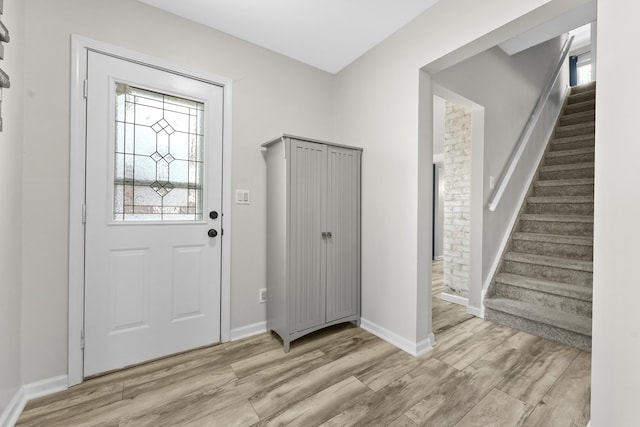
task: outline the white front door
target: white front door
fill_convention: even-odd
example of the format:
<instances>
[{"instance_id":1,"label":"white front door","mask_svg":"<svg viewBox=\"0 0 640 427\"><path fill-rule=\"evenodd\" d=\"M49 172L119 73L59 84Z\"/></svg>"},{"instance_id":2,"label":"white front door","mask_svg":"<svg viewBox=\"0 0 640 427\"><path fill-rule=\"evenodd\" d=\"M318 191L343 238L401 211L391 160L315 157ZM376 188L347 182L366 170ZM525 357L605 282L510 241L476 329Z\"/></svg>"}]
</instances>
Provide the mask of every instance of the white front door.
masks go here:
<instances>
[{"instance_id":1,"label":"white front door","mask_svg":"<svg viewBox=\"0 0 640 427\"><path fill-rule=\"evenodd\" d=\"M222 122L223 88L212 84L90 51L88 57L86 165L85 292L85 324L84 377L220 341L221 198L222 180Z\"/></svg>"}]
</instances>

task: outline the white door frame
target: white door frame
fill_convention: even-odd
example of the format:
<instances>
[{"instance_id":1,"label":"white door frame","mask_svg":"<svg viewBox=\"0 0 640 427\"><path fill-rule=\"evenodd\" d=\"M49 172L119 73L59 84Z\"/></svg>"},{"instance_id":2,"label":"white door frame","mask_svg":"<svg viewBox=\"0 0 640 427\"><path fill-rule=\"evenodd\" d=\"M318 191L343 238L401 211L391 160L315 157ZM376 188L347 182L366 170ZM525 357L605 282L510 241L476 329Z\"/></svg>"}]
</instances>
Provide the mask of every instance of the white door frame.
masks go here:
<instances>
[{"instance_id":1,"label":"white door frame","mask_svg":"<svg viewBox=\"0 0 640 427\"><path fill-rule=\"evenodd\" d=\"M231 133L231 79L207 73L197 72L180 67L161 59L73 34L71 40L70 120L69 246L68 325L68 380L69 386L83 382L83 364L82 339L84 308L84 207L86 181L85 177L86 105L84 95L84 83L87 73L87 55L90 50L217 85L223 87L223 168L222 211L227 214L222 216L222 227L226 232L222 241L220 328L222 343L230 340L230 295L231 187L232 144Z\"/></svg>"}]
</instances>

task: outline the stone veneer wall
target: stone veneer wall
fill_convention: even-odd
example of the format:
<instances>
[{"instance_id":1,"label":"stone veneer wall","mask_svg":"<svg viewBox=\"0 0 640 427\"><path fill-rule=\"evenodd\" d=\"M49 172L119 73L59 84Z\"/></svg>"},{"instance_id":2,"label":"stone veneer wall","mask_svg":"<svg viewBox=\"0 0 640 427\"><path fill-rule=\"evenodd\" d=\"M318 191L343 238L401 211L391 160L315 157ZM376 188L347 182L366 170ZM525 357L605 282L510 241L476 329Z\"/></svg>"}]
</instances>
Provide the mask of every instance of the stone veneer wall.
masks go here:
<instances>
[{"instance_id":1,"label":"stone veneer wall","mask_svg":"<svg viewBox=\"0 0 640 427\"><path fill-rule=\"evenodd\" d=\"M456 104L447 101L445 117L444 168L445 184L444 211L444 292L462 297L468 298L469 288L470 222L471 168L472 119L471 112Z\"/></svg>"}]
</instances>

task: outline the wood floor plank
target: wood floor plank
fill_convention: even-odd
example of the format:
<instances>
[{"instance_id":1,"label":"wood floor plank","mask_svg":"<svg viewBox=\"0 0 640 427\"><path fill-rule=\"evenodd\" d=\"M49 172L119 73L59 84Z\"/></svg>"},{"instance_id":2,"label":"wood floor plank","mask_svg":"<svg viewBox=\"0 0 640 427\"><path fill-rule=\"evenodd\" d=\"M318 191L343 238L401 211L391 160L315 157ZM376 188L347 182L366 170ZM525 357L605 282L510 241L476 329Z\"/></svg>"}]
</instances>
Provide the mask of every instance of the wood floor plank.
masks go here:
<instances>
[{"instance_id":1,"label":"wood floor plank","mask_svg":"<svg viewBox=\"0 0 640 427\"><path fill-rule=\"evenodd\" d=\"M296 426L305 427L319 424L341 412L352 403L367 397L374 393L355 377L351 376L285 409L275 416L266 419L259 423L258 426Z\"/></svg>"},{"instance_id":2,"label":"wood floor plank","mask_svg":"<svg viewBox=\"0 0 640 427\"><path fill-rule=\"evenodd\" d=\"M441 381L455 376L458 372L437 359L430 358L410 372L377 392L369 398L362 401L353 407L346 410L346 414L338 414L334 420L329 420L328 425L337 425L337 419L345 426L357 426L388 425L402 415L426 394L435 389Z\"/></svg>"},{"instance_id":3,"label":"wood floor plank","mask_svg":"<svg viewBox=\"0 0 640 427\"><path fill-rule=\"evenodd\" d=\"M473 408L456 425L456 427L485 427L489 426L496 427L507 427L520 426L533 409L533 407L519 400L512 397L497 389L493 389Z\"/></svg>"},{"instance_id":4,"label":"wood floor plank","mask_svg":"<svg viewBox=\"0 0 640 427\"><path fill-rule=\"evenodd\" d=\"M405 415L402 415L399 417L391 423L386 426L387 427L417 427L417 424L416 424L410 419Z\"/></svg>"},{"instance_id":5,"label":"wood floor plank","mask_svg":"<svg viewBox=\"0 0 640 427\"><path fill-rule=\"evenodd\" d=\"M238 427L246 427L254 425L260 420L250 404L246 399L235 403L228 406L224 406L209 413L203 417L199 417L199 414L191 414L190 418L186 419L180 424L169 424L168 427L173 426L180 425L180 427L227 427L231 426Z\"/></svg>"},{"instance_id":6,"label":"wood floor plank","mask_svg":"<svg viewBox=\"0 0 640 427\"><path fill-rule=\"evenodd\" d=\"M590 419L590 388L591 354L581 351L558 380L543 398L542 401L524 423L524 427L585 427Z\"/></svg>"},{"instance_id":7,"label":"wood floor plank","mask_svg":"<svg viewBox=\"0 0 640 427\"><path fill-rule=\"evenodd\" d=\"M84 387L59 393L54 396L48 396L44 399L36 399L30 402L25 409L22 414L17 425L24 427L39 425L53 425L73 416L79 412L90 412L102 406L108 405L122 400L123 390L124 385L122 381L103 384L96 387Z\"/></svg>"},{"instance_id":8,"label":"wood floor plank","mask_svg":"<svg viewBox=\"0 0 640 427\"><path fill-rule=\"evenodd\" d=\"M139 395L132 399L123 400L95 409L90 412L82 412L66 420L60 425L77 426L106 426L123 424L142 416L147 416L151 414L158 414L168 410L174 404L182 399L195 393L202 394L207 391L215 390L224 385L237 380L229 365L215 372L205 375L192 377L189 381L182 383L178 386L172 384ZM97 424L96 420L101 420Z\"/></svg>"},{"instance_id":9,"label":"wood floor plank","mask_svg":"<svg viewBox=\"0 0 640 427\"><path fill-rule=\"evenodd\" d=\"M490 327L482 331L452 347L444 353L439 352L437 348L434 351L434 357L437 357L444 362L460 370L464 369L475 361L478 360L498 346L515 333L515 330L501 325L494 324Z\"/></svg>"},{"instance_id":10,"label":"wood floor plank","mask_svg":"<svg viewBox=\"0 0 640 427\"><path fill-rule=\"evenodd\" d=\"M420 359L412 356L404 352L398 352L392 354L388 357L362 371L357 377L361 381L368 386L371 390L378 391L397 379L411 371L424 362Z\"/></svg>"},{"instance_id":11,"label":"wood floor plank","mask_svg":"<svg viewBox=\"0 0 640 427\"><path fill-rule=\"evenodd\" d=\"M502 347L496 351L486 354L480 359L439 384L431 393L411 407L405 414L418 425L439 426L437 427L454 426L490 391L501 381L505 372L509 370L516 362L519 355L516 349Z\"/></svg>"},{"instance_id":12,"label":"wood floor plank","mask_svg":"<svg viewBox=\"0 0 640 427\"><path fill-rule=\"evenodd\" d=\"M328 363L308 373L299 376L271 390L260 393L249 399L260 418L266 418L297 402L306 398L319 391L348 377L353 371L362 370L393 353L399 350L384 341L374 341L371 345L367 345L337 360Z\"/></svg>"},{"instance_id":13,"label":"wood floor plank","mask_svg":"<svg viewBox=\"0 0 640 427\"><path fill-rule=\"evenodd\" d=\"M498 384L497 388L515 398L534 406L538 404L549 389L553 385L579 353L579 350L541 338L530 341L529 347L522 347L518 350L522 355L515 366L505 374L505 378Z\"/></svg>"},{"instance_id":14,"label":"wood floor plank","mask_svg":"<svg viewBox=\"0 0 640 427\"><path fill-rule=\"evenodd\" d=\"M442 300L440 297L433 297L432 306L432 328L434 334L438 334L456 325L464 322L474 317L473 315L468 313L466 307L461 305Z\"/></svg>"}]
</instances>

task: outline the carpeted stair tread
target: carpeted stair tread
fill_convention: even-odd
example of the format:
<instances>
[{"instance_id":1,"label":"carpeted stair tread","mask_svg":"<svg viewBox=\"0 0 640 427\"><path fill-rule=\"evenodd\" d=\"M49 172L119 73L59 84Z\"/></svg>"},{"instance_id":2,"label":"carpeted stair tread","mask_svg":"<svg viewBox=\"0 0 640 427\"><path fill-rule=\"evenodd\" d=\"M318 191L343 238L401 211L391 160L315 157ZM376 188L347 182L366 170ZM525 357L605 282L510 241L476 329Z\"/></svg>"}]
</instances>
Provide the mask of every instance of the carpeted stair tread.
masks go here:
<instances>
[{"instance_id":1,"label":"carpeted stair tread","mask_svg":"<svg viewBox=\"0 0 640 427\"><path fill-rule=\"evenodd\" d=\"M585 83L571 87L571 94L581 93L582 92L595 90L596 86L596 82L594 81L590 81L592 82Z\"/></svg>"},{"instance_id":2,"label":"carpeted stair tread","mask_svg":"<svg viewBox=\"0 0 640 427\"><path fill-rule=\"evenodd\" d=\"M569 149L595 146L595 134L584 134L582 135L565 136L559 137L554 137L551 141L550 152L554 152Z\"/></svg>"},{"instance_id":3,"label":"carpeted stair tread","mask_svg":"<svg viewBox=\"0 0 640 427\"><path fill-rule=\"evenodd\" d=\"M594 196L533 196L527 198L527 203L540 204L558 204L581 203L579 204L588 203L594 203Z\"/></svg>"},{"instance_id":4,"label":"carpeted stair tread","mask_svg":"<svg viewBox=\"0 0 640 427\"><path fill-rule=\"evenodd\" d=\"M529 241L553 243L564 244L587 246L593 246L593 237L564 235L540 233L518 232L513 233L513 239L518 240L525 240Z\"/></svg>"},{"instance_id":5,"label":"carpeted stair tread","mask_svg":"<svg viewBox=\"0 0 640 427\"><path fill-rule=\"evenodd\" d=\"M559 222L565 222L569 223L572 222L593 223L593 215L564 215L542 214L534 214L526 213L521 215L521 220L536 221Z\"/></svg>"},{"instance_id":6,"label":"carpeted stair tread","mask_svg":"<svg viewBox=\"0 0 640 427\"><path fill-rule=\"evenodd\" d=\"M594 185L594 178L579 178L577 179L567 179L545 180L540 180L535 182L533 186L537 187L567 186L592 185Z\"/></svg>"},{"instance_id":7,"label":"carpeted stair tread","mask_svg":"<svg viewBox=\"0 0 640 427\"><path fill-rule=\"evenodd\" d=\"M540 172L564 171L569 170L590 169L594 169L594 162L586 162L582 163L566 164L544 166L540 167Z\"/></svg>"},{"instance_id":8,"label":"carpeted stair tread","mask_svg":"<svg viewBox=\"0 0 640 427\"><path fill-rule=\"evenodd\" d=\"M573 111L577 110L584 109L583 111L595 110L595 98L591 98L593 99L588 99L583 101L577 102L572 103L565 106L564 113L572 114Z\"/></svg>"},{"instance_id":9,"label":"carpeted stair tread","mask_svg":"<svg viewBox=\"0 0 640 427\"><path fill-rule=\"evenodd\" d=\"M584 301L592 301L593 288L558 282L516 274L503 272L496 275L495 280L496 282L522 288L551 294Z\"/></svg>"},{"instance_id":10,"label":"carpeted stair tread","mask_svg":"<svg viewBox=\"0 0 640 427\"><path fill-rule=\"evenodd\" d=\"M593 262L591 261L558 257L523 253L510 251L505 253L504 260L509 261L548 267L554 267L569 270L588 272L593 273Z\"/></svg>"},{"instance_id":11,"label":"carpeted stair tread","mask_svg":"<svg viewBox=\"0 0 640 427\"><path fill-rule=\"evenodd\" d=\"M595 154L595 147L583 147L585 148L570 149L566 150L552 151L547 153L545 158L563 157L568 156L572 156L588 154Z\"/></svg>"},{"instance_id":12,"label":"carpeted stair tread","mask_svg":"<svg viewBox=\"0 0 640 427\"><path fill-rule=\"evenodd\" d=\"M581 111L570 113L565 112L562 116L560 120L560 126L571 124L593 123L595 116L595 110L589 110L587 111Z\"/></svg>"},{"instance_id":13,"label":"carpeted stair tread","mask_svg":"<svg viewBox=\"0 0 640 427\"><path fill-rule=\"evenodd\" d=\"M591 336L591 319L586 317L559 311L529 303L510 299L498 298L487 298L485 301L485 306L490 309L503 312L534 321L587 336Z\"/></svg>"},{"instance_id":14,"label":"carpeted stair tread","mask_svg":"<svg viewBox=\"0 0 640 427\"><path fill-rule=\"evenodd\" d=\"M595 89L591 89L591 90L582 91L582 92L573 93L569 95L568 104L573 104L578 102L582 102L586 100L593 99L595 99L596 95L596 91Z\"/></svg>"}]
</instances>

